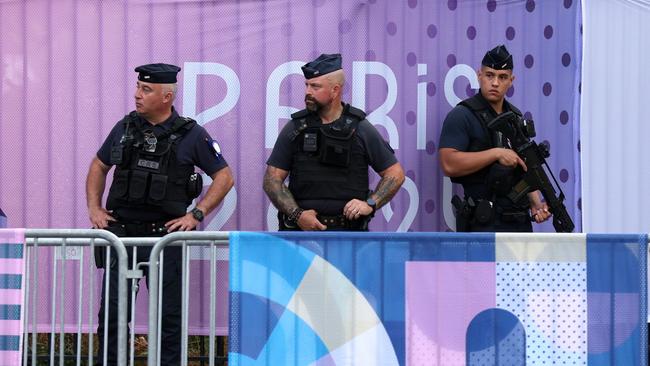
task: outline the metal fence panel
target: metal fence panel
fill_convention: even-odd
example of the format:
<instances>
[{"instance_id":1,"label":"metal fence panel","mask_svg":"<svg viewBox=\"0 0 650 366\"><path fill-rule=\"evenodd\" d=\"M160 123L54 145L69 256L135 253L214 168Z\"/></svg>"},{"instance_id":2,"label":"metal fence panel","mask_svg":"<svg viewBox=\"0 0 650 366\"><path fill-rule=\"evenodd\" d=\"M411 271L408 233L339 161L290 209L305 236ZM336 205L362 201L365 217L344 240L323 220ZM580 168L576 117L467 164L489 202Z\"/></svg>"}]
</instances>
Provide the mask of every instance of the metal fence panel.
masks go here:
<instances>
[{"instance_id":1,"label":"metal fence panel","mask_svg":"<svg viewBox=\"0 0 650 366\"><path fill-rule=\"evenodd\" d=\"M159 365L160 357L160 326L161 322L160 309L162 301L160 288L162 281L162 267L163 251L165 247L173 245L182 247L182 259L183 263L182 280L182 302L181 307L182 311L181 342L181 365L187 365L188 308L189 300L189 287L190 279L188 247L208 247L210 251L210 267L209 310L210 314L209 323L209 365L214 366L215 350L214 346L215 340L217 276L216 265L217 258L216 253L217 246L228 246L229 232L176 232L165 236L153 247L148 264L149 268L149 341L148 365Z\"/></svg>"},{"instance_id":2,"label":"metal fence panel","mask_svg":"<svg viewBox=\"0 0 650 366\"><path fill-rule=\"evenodd\" d=\"M118 365L126 366L127 292L127 253L123 243L116 235L104 230L76 229L25 229L27 251L25 302L25 336L30 333L28 323L31 319L31 364L36 364L37 334L37 319L39 298L42 294L39 282L39 272L46 268L52 268L52 278L50 298L50 357L49 364L54 364L55 350L56 321L58 315L59 355L59 364L64 364L64 336L66 332L65 311L69 301L78 301L76 320L77 347L76 364L81 365L81 342L83 315L83 298L87 296L89 324L93 324L92 317L96 316L94 289L97 285L93 281L96 277L88 276L88 294L84 294L84 267L92 267L89 273L94 273L94 263L84 264L85 250L88 249L92 255L96 247L107 247L107 263L110 259L111 252L108 248L112 248L117 255L118 275ZM78 281L74 284L66 283L66 268L71 263L69 250L78 251ZM55 248L54 253L47 251L53 262L49 267L39 264L39 254L45 254L42 248ZM89 335L88 356L88 364L93 364L93 337ZM29 358L26 346L23 352L23 364L27 366ZM76 299L68 294L70 288L75 288L77 295Z\"/></svg>"}]
</instances>

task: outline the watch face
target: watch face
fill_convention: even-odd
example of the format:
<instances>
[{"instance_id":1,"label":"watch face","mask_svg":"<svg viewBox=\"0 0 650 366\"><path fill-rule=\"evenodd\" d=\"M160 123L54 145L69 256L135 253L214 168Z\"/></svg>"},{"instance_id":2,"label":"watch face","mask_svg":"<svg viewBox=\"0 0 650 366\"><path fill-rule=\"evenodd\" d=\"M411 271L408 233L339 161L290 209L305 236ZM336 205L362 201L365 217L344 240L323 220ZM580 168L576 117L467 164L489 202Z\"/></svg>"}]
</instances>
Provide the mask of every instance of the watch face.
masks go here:
<instances>
[{"instance_id":1,"label":"watch face","mask_svg":"<svg viewBox=\"0 0 650 366\"><path fill-rule=\"evenodd\" d=\"M199 221L202 221L204 217L203 212L199 209L195 208L191 211L193 216L193 217Z\"/></svg>"},{"instance_id":2,"label":"watch face","mask_svg":"<svg viewBox=\"0 0 650 366\"><path fill-rule=\"evenodd\" d=\"M368 205L374 209L376 208L376 203L374 199L370 198L368 198L366 202Z\"/></svg>"}]
</instances>

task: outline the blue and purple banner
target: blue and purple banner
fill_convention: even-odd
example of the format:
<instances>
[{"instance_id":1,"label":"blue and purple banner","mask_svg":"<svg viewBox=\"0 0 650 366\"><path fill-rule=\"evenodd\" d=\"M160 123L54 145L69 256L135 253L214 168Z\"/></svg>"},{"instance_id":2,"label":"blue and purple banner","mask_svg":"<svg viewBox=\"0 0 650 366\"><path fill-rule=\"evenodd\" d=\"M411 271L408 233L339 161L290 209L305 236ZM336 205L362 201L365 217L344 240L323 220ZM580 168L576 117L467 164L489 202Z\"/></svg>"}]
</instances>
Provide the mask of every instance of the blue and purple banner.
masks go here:
<instances>
[{"instance_id":1,"label":"blue and purple banner","mask_svg":"<svg viewBox=\"0 0 650 366\"><path fill-rule=\"evenodd\" d=\"M647 235L643 235L525 234L394 234L296 233L282 234L237 232L231 234L230 265L230 365L412 365L442 366L465 365L647 365L646 272Z\"/></svg>"},{"instance_id":2,"label":"blue and purple banner","mask_svg":"<svg viewBox=\"0 0 650 366\"><path fill-rule=\"evenodd\" d=\"M25 258L24 229L0 229L0 364L8 366L21 366L23 341L25 284Z\"/></svg>"}]
</instances>

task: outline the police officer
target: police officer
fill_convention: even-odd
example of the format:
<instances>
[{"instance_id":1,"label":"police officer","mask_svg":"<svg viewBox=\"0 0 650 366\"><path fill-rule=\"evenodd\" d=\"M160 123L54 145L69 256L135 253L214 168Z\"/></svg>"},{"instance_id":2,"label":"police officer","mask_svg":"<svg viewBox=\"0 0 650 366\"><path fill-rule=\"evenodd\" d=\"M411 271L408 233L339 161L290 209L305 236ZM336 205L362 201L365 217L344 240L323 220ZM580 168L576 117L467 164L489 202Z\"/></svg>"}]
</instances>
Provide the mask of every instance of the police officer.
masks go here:
<instances>
[{"instance_id":1,"label":"police officer","mask_svg":"<svg viewBox=\"0 0 650 366\"><path fill-rule=\"evenodd\" d=\"M118 235L131 237L162 236L169 232L193 230L223 199L233 185L232 174L218 146L205 129L189 118L180 117L173 106L176 94L178 66L164 64L150 64L137 67L138 79L135 92L135 109L116 124L92 161L87 176L87 203L90 220L94 228L104 228ZM161 365L180 365L181 305L181 251L177 246L165 249L163 268L163 293L161 343ZM117 363L117 271L115 260L104 264L111 269L110 283L107 358L110 365ZM196 165L213 180L204 196L191 211L186 211L193 199L199 196L203 187L200 174L194 171ZM99 360L103 358L104 308L104 289L99 314ZM112 166L116 166L105 209L101 204L107 174ZM148 261L151 247L137 250L137 262ZM134 252L128 249L130 263Z\"/></svg>"},{"instance_id":2,"label":"police officer","mask_svg":"<svg viewBox=\"0 0 650 366\"><path fill-rule=\"evenodd\" d=\"M457 231L532 232L531 217L538 223L545 221L550 217L547 205L541 201L539 190L532 192L520 202L513 202L506 197L526 167L525 162L511 149L508 140L499 133L487 129L488 123L500 114L509 111L521 116L520 110L506 100L504 96L514 81L512 57L504 45L499 45L486 53L482 61L482 65L477 74L480 87L479 93L472 97L461 102L449 112L443 124L439 144L439 160L444 173L451 178L452 182L462 184L464 191L465 199L461 200L456 197L453 202L457 212Z\"/></svg>"},{"instance_id":3,"label":"police officer","mask_svg":"<svg viewBox=\"0 0 650 366\"><path fill-rule=\"evenodd\" d=\"M306 79L305 103L307 108L293 114L279 135L267 164L263 187L269 198L278 210L279 230L367 230L367 224L377 209L389 202L404 181L403 169L394 156L394 151L367 119L363 111L341 102L341 95L344 84L344 73L341 67L342 61L340 54L323 54L301 68ZM369 191L368 165L382 177L373 192ZM283 182L290 174L289 187Z\"/></svg>"}]
</instances>

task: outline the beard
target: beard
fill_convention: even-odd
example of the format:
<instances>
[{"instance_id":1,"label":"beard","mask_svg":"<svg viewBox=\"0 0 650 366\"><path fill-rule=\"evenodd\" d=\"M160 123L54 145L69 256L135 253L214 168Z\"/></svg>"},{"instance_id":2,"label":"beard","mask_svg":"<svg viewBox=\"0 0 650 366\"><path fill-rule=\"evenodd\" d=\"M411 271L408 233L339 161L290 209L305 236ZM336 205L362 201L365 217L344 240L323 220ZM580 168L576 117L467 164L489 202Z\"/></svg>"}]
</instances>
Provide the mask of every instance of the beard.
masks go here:
<instances>
[{"instance_id":1,"label":"beard","mask_svg":"<svg viewBox=\"0 0 650 366\"><path fill-rule=\"evenodd\" d=\"M306 109L312 112L316 112L320 111L323 107L324 106L315 99L310 97L305 97L305 101Z\"/></svg>"}]
</instances>

